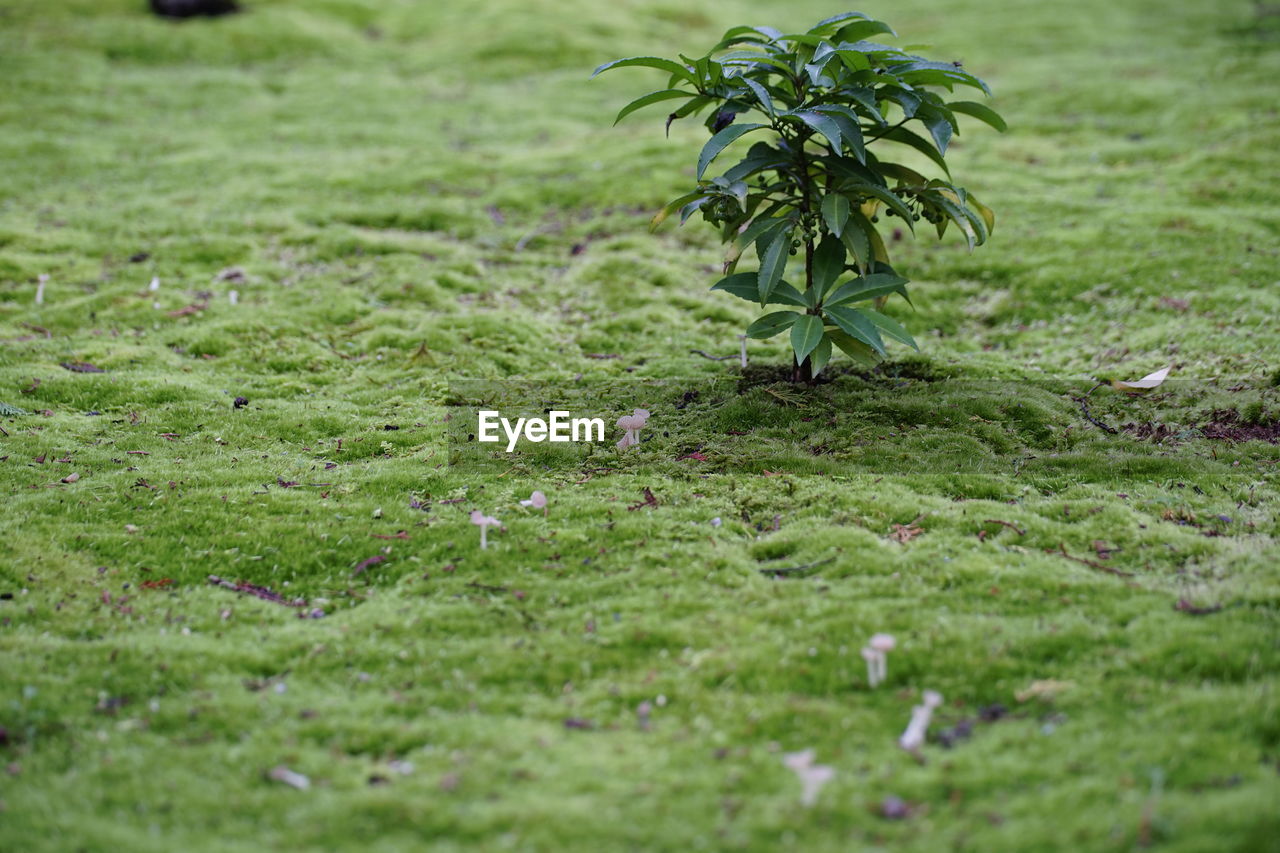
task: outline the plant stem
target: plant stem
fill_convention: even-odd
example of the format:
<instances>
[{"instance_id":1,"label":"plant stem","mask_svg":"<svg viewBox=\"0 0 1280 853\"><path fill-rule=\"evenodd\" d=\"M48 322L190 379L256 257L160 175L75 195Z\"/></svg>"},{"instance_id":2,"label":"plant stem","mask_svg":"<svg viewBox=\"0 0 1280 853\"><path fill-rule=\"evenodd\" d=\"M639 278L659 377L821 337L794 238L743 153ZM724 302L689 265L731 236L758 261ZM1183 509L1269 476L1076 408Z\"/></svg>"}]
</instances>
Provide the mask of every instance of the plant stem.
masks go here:
<instances>
[{"instance_id":1,"label":"plant stem","mask_svg":"<svg viewBox=\"0 0 1280 853\"><path fill-rule=\"evenodd\" d=\"M796 156L798 179L801 188L800 199L800 207L804 220L804 227L808 228L808 221L811 214L810 195L811 190L808 159L805 153L804 147L809 135L802 134L797 137ZM805 293L811 291L814 285L813 276L814 244L811 237L806 237L804 242L805 250ZM807 356L802 362L794 363L792 382L813 384L812 358ZM821 313L819 308L808 308L808 314Z\"/></svg>"}]
</instances>

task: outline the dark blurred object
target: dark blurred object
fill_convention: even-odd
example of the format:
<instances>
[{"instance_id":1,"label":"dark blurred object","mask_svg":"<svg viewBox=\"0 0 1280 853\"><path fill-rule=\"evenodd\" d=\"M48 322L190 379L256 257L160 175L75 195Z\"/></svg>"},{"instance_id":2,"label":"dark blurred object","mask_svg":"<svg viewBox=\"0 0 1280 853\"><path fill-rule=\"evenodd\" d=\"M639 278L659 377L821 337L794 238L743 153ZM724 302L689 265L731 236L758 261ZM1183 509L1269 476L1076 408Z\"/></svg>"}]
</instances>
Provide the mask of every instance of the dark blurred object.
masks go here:
<instances>
[{"instance_id":1,"label":"dark blurred object","mask_svg":"<svg viewBox=\"0 0 1280 853\"><path fill-rule=\"evenodd\" d=\"M160 16L176 18L186 18L200 16L218 16L238 12L239 7L235 0L150 0L150 7L153 13Z\"/></svg>"}]
</instances>

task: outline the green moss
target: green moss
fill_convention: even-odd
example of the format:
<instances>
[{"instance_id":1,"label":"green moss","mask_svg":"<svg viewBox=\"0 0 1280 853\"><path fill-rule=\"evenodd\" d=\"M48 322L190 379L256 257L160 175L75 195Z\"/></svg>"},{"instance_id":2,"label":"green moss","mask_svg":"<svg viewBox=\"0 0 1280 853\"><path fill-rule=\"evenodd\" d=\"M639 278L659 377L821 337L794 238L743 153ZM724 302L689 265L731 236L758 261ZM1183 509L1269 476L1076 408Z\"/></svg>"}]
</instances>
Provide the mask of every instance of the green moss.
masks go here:
<instances>
[{"instance_id":1,"label":"green moss","mask_svg":"<svg viewBox=\"0 0 1280 853\"><path fill-rule=\"evenodd\" d=\"M1277 355L1276 129L1267 118L1280 65L1251 9L1090 2L1078 9L905 4L890 17L908 41L929 42L993 82L1009 135L967 129L954 143L954 172L1000 215L992 244L971 256L955 241L894 244L895 264L913 279L915 308L889 306L923 345L869 373L834 362L829 382L799 390L783 382L786 341L749 342L750 368L689 354L734 355L751 306L708 290L721 261L709 229L646 231L650 210L684 188L700 129L654 118L609 126L639 76L585 79L607 58L691 49L743 20L798 26L834 11L809 1L785 10L742 0L707 14L660 2L490 7L332 0L268 3L217 21L155 21L131 0L8 4L0 46L0 190L0 400L34 414L0 413L1 540L0 848L7 850L520 849L1270 849L1277 834L1279 446L1207 439L1207 423L1274 424ZM655 412L639 448L546 445L510 456L467 442L466 403L486 396L532 412L564 401L612 420L639 405ZM948 751L934 740L918 764L894 744L923 688L944 693L934 733L999 702L1011 712ZM809 811L779 754L810 747L838 773ZM869 691L859 648L875 630L898 636L885 687ZM267 586L327 612L323 619L207 583L208 575ZM1169 363L1174 377L1142 398L1095 383L1142 376ZM505 525L481 552L470 510L496 514ZM281 764L311 777L307 792L265 778ZM552 498L547 518L518 505L535 488ZM1068 684L1053 698L1016 697L1045 679ZM890 794L914 806L901 822L879 816ZM635 709L647 700L653 726L641 731Z\"/></svg>"}]
</instances>

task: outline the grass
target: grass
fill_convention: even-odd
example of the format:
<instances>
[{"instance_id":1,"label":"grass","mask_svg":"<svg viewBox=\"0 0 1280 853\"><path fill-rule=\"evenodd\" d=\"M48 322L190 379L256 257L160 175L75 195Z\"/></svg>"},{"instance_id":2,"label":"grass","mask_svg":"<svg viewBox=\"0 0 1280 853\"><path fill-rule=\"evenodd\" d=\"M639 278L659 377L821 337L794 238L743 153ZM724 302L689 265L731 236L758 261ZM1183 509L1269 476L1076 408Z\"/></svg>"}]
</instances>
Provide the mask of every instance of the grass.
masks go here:
<instances>
[{"instance_id":1,"label":"grass","mask_svg":"<svg viewBox=\"0 0 1280 853\"><path fill-rule=\"evenodd\" d=\"M896 245L897 266L915 280L915 313L894 310L923 344L870 374L837 367L833 382L799 392L777 381L783 341L753 343L748 371L689 353L734 354L750 308L708 288L719 258L709 229L646 231L647 213L688 184L699 129L638 119L611 129L612 112L651 81L639 69L586 81L595 64L623 55L697 51L742 19L798 27L839 9L813 4L717 3L715 14L660 0L467 5L350 0L258 1L247 15L178 24L148 18L133 0L7 0L0 12L0 402L34 413L0 420L0 595L0 847L6 850L539 849L1278 850L1280 446L1210 437L1274 436L1280 417L1280 200L1270 179L1280 167L1273 80L1280 71L1275 18L1246 3L873 3L864 9L988 79L1012 128L1005 137L974 127L956 141L953 172L1001 217L992 243L970 256L955 240ZM492 455L465 441L467 405L493 398L528 411L570 396L611 419L639 405L655 413L640 447L621 457L609 445ZM945 695L920 763L894 743L925 688ZM808 810L781 754L808 748L837 773ZM1175 378L1146 398L1095 389L1087 422L1077 400L1100 379L1133 379L1172 362ZM867 690L859 648L875 630L897 635L885 686ZM324 618L207 583L210 574L302 598ZM999 703L1008 713L947 750L936 736ZM472 508L504 520L481 552ZM280 765L310 777L306 792L267 778ZM537 487L552 498L548 518L517 507ZM885 818L886 797L907 801L908 817Z\"/></svg>"}]
</instances>

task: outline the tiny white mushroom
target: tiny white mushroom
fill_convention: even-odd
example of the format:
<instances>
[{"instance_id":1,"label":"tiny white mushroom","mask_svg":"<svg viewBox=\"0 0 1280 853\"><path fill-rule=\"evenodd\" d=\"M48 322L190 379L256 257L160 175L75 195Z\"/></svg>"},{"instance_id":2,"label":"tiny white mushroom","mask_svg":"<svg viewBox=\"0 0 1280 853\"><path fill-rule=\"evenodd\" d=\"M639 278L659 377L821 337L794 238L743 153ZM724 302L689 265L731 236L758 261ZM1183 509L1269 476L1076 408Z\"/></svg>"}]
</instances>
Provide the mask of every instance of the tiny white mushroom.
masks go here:
<instances>
[{"instance_id":1,"label":"tiny white mushroom","mask_svg":"<svg viewBox=\"0 0 1280 853\"><path fill-rule=\"evenodd\" d=\"M278 766L271 769L267 774L269 779L279 782L299 790L308 790L310 786L310 781L308 777L300 773L298 773L284 766Z\"/></svg>"},{"instance_id":2,"label":"tiny white mushroom","mask_svg":"<svg viewBox=\"0 0 1280 853\"><path fill-rule=\"evenodd\" d=\"M150 282L148 286L148 290L152 292L158 291L160 287L160 277L153 277Z\"/></svg>"},{"instance_id":3,"label":"tiny white mushroom","mask_svg":"<svg viewBox=\"0 0 1280 853\"><path fill-rule=\"evenodd\" d=\"M542 509L544 513L545 518L548 514L548 502L544 493L539 490L534 490L529 499L520 501L521 506L530 507L534 509Z\"/></svg>"},{"instance_id":4,"label":"tiny white mushroom","mask_svg":"<svg viewBox=\"0 0 1280 853\"><path fill-rule=\"evenodd\" d=\"M795 772L802 786L801 803L807 807L814 804L822 787L834 777L835 771L830 766L813 764L815 750L809 749L801 752L785 754L783 759L785 766Z\"/></svg>"},{"instance_id":5,"label":"tiny white mushroom","mask_svg":"<svg viewBox=\"0 0 1280 853\"><path fill-rule=\"evenodd\" d=\"M922 704L913 707L911 719L899 742L900 747L909 752L916 753L924 745L928 728L933 710L942 704L942 696L935 691L927 690L923 693Z\"/></svg>"},{"instance_id":6,"label":"tiny white mushroom","mask_svg":"<svg viewBox=\"0 0 1280 853\"><path fill-rule=\"evenodd\" d=\"M44 303L44 299L45 288L49 278L49 274L38 274L38 284L35 296L35 304L39 305Z\"/></svg>"},{"instance_id":7,"label":"tiny white mushroom","mask_svg":"<svg viewBox=\"0 0 1280 853\"><path fill-rule=\"evenodd\" d=\"M892 635L884 633L876 633L870 638L869 645L878 655L876 684L883 682L887 676L887 653L896 648L896 640Z\"/></svg>"},{"instance_id":8,"label":"tiny white mushroom","mask_svg":"<svg viewBox=\"0 0 1280 853\"><path fill-rule=\"evenodd\" d=\"M740 363L742 368L744 369L748 366L747 349L747 337L744 335L739 335L740 345Z\"/></svg>"},{"instance_id":9,"label":"tiny white mushroom","mask_svg":"<svg viewBox=\"0 0 1280 853\"><path fill-rule=\"evenodd\" d=\"M228 296L230 305L235 306L238 304L238 291L233 289L229 291Z\"/></svg>"},{"instance_id":10,"label":"tiny white mushroom","mask_svg":"<svg viewBox=\"0 0 1280 853\"><path fill-rule=\"evenodd\" d=\"M882 656L879 652L869 647L863 647L861 650L861 655L867 663L867 673L868 687L875 688L879 682L879 662Z\"/></svg>"},{"instance_id":11,"label":"tiny white mushroom","mask_svg":"<svg viewBox=\"0 0 1280 853\"><path fill-rule=\"evenodd\" d=\"M496 526L500 524L499 520L491 516L487 516L478 510L473 510L470 517L471 523L480 527L481 537L481 549L487 548L487 529L491 526Z\"/></svg>"},{"instance_id":12,"label":"tiny white mushroom","mask_svg":"<svg viewBox=\"0 0 1280 853\"><path fill-rule=\"evenodd\" d=\"M624 437L616 443L619 450L624 450L628 447L639 443L638 431L646 426L650 412L643 409L635 409L632 415L619 417L615 425L625 430Z\"/></svg>"}]
</instances>

